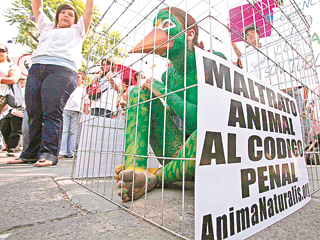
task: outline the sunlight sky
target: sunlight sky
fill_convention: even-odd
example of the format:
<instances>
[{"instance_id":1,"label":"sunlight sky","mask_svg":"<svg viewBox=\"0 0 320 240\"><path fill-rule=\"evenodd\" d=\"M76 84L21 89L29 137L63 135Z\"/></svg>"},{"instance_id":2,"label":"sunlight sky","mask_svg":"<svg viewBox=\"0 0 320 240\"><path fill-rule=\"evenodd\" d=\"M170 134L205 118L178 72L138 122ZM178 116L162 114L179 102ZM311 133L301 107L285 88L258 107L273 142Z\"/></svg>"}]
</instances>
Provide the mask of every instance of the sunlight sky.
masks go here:
<instances>
[{"instance_id":1,"label":"sunlight sky","mask_svg":"<svg viewBox=\"0 0 320 240\"><path fill-rule=\"evenodd\" d=\"M26 48L18 44L11 43L7 43L7 41L12 39L13 37L17 35L17 30L16 25L9 25L9 24L4 21L6 21L5 17L2 16L4 9L11 7L11 2L14 0L9 0L5 1L1 1L0 12L0 19L1 27L0 42L6 44L9 49L9 50L11 57L17 56L21 56L22 54L26 52ZM305 10L307 10L308 14L312 15L313 18L319 18L320 15L316 13L315 8L319 9L320 5L318 1L315 3L311 3L314 1L309 1L309 8ZM95 0L95 4L97 4L100 9L102 14L105 10L106 10L109 4L106 4L106 0ZM236 4L241 3L246 4L247 2L246 0L240 1L242 0L229 0L229 6L231 6L235 3ZM299 3L300 8L303 4L304 0L297 0L297 3ZM284 0L287 1L289 0ZM308 2L307 0L305 1ZM198 1L201 2L203 1Z\"/></svg>"}]
</instances>

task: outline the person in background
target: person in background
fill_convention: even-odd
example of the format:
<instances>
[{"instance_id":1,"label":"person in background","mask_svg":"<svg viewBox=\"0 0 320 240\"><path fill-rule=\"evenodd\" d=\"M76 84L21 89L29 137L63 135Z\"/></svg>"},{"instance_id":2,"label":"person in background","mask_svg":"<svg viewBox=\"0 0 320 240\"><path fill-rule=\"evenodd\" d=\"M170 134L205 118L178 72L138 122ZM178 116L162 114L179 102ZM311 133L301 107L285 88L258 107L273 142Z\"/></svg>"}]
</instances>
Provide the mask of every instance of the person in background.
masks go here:
<instances>
[{"instance_id":1,"label":"person in background","mask_svg":"<svg viewBox=\"0 0 320 240\"><path fill-rule=\"evenodd\" d=\"M10 108L9 106L9 111L7 115L3 118L0 121L0 126L5 142L7 146L7 156L10 157L15 157L15 152L19 150L18 147L20 141L21 143L22 135L22 122L24 110L24 105L20 108ZM24 94L25 84L26 82L25 78L20 78L21 89Z\"/></svg>"},{"instance_id":2,"label":"person in background","mask_svg":"<svg viewBox=\"0 0 320 240\"><path fill-rule=\"evenodd\" d=\"M11 163L17 163L32 162L37 167L56 165L58 162L63 117L62 112L69 97L76 87L77 71L81 64L81 56L82 46L85 36L88 31L91 22L93 11L93 0L87 0L85 10L82 17L79 18L77 12L73 6L69 4L63 4L59 6L56 13L55 22L51 22L43 12L43 0L32 0L31 5L34 16L37 22L40 35L38 45L32 56L32 64L28 74L26 89L26 108L28 116L29 130L29 143L27 149L23 151L19 159Z\"/></svg>"},{"instance_id":3,"label":"person in background","mask_svg":"<svg viewBox=\"0 0 320 240\"><path fill-rule=\"evenodd\" d=\"M244 37L249 44L247 47L246 54L241 54L240 50L237 47L236 43L231 43L238 58L236 63L234 64L250 73L254 74L258 78L264 81L268 81L270 83L269 77L264 77L263 73L268 64L267 57L263 54L257 51L255 48L261 48L260 37L260 31L259 27L253 24L249 24L245 29L244 33ZM308 96L308 92L307 87L302 85L298 82L298 86L292 86L288 84L288 87L281 89L282 92L286 93L297 100L298 110L301 116L302 125L305 129L305 134L304 139L306 141L309 130L308 127L309 127L306 119L306 107Z\"/></svg>"},{"instance_id":4,"label":"person in background","mask_svg":"<svg viewBox=\"0 0 320 240\"><path fill-rule=\"evenodd\" d=\"M62 134L61 145L59 155L60 159L62 157L67 158L71 158L75 155L76 145L77 147L76 140L76 136L78 128L80 115L82 110L81 105L82 101L84 103L83 111L87 114L89 114L88 110L89 100L86 94L83 100L82 99L82 95L84 91L84 75L80 72L78 72L78 83L77 87L73 92L69 98L63 111L63 129Z\"/></svg>"},{"instance_id":5,"label":"person in background","mask_svg":"<svg viewBox=\"0 0 320 240\"><path fill-rule=\"evenodd\" d=\"M232 45L235 52L237 56L237 60L234 64L250 73L256 75L259 79L263 78L262 73L267 63L267 59L262 53L258 52L255 48L261 48L260 37L260 31L259 27L253 24L251 24L246 27L244 32L243 34L245 39L250 44L247 46L246 53L242 54L235 43L233 41Z\"/></svg>"},{"instance_id":6,"label":"person in background","mask_svg":"<svg viewBox=\"0 0 320 240\"><path fill-rule=\"evenodd\" d=\"M4 116L1 120L1 131L5 141L7 153L7 156L14 155L14 149L17 145L20 138L16 131L17 127L16 124L12 126L13 130L12 132L11 130L10 122L11 116L10 112L11 110L6 104L6 100L5 96L9 93L9 88L8 84L14 84L18 82L20 77L21 71L19 67L11 62L9 56L8 48L4 44L0 44L0 113ZM7 130L3 125L9 125ZM20 125L20 132L21 130L21 123ZM12 118L16 120L15 117ZM16 121L13 122L16 123Z\"/></svg>"},{"instance_id":7,"label":"person in background","mask_svg":"<svg viewBox=\"0 0 320 240\"><path fill-rule=\"evenodd\" d=\"M9 91L9 87L8 85L14 84L18 82L20 77L21 71L19 67L11 62L9 56L8 49L5 45L0 43L0 112L4 108L6 104L5 97L8 93Z\"/></svg>"},{"instance_id":8,"label":"person in background","mask_svg":"<svg viewBox=\"0 0 320 240\"><path fill-rule=\"evenodd\" d=\"M123 81L124 85L125 83L124 90L121 95L122 99L122 100L120 103L121 106L124 107L125 107L127 99L127 97L132 89L136 86L140 86L144 84L146 81L146 77L144 72L142 71L138 71L140 72L135 72L133 78L134 76L135 81L137 82L136 85L132 85L128 78L124 80Z\"/></svg>"},{"instance_id":9,"label":"person in background","mask_svg":"<svg viewBox=\"0 0 320 240\"><path fill-rule=\"evenodd\" d=\"M91 84L97 82L98 82L101 90L101 96L92 102L91 107L91 115L95 116L99 116L108 118L112 118L113 111L116 111L116 107L117 95L121 90L120 84L121 82L118 75L113 76L115 72L115 65L110 58L101 60L101 68L97 76L91 80Z\"/></svg>"},{"instance_id":10,"label":"person in background","mask_svg":"<svg viewBox=\"0 0 320 240\"><path fill-rule=\"evenodd\" d=\"M127 99L131 90L136 86L138 86L143 85L146 81L146 77L144 72L142 71L138 71L140 72L135 72L133 76L136 82L136 85L132 85L130 80L128 79L124 79L122 82L122 86L123 86L119 103L119 105L121 109L121 115L123 115L124 117L125 113L124 108L126 107Z\"/></svg>"},{"instance_id":11,"label":"person in background","mask_svg":"<svg viewBox=\"0 0 320 240\"><path fill-rule=\"evenodd\" d=\"M134 77L134 78L137 82L137 84L136 85L138 86L143 85L146 81L146 77L144 72L142 71L138 71L140 72L135 72ZM134 86L130 86L132 88L136 86Z\"/></svg>"}]
</instances>

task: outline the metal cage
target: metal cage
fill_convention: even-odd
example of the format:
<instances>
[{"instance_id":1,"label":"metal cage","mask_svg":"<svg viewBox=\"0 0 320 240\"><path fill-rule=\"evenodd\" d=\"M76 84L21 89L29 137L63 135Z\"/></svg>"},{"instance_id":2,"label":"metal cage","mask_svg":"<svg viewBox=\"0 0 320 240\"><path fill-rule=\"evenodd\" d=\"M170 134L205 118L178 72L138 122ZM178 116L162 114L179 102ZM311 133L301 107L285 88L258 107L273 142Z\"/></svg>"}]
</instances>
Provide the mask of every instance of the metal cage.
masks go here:
<instances>
[{"instance_id":1,"label":"metal cage","mask_svg":"<svg viewBox=\"0 0 320 240\"><path fill-rule=\"evenodd\" d=\"M138 168L135 162L142 158L146 160L146 169L159 168L162 172L168 160L180 161L184 165L188 161L195 161L195 157L186 157L187 151L186 142L190 135L188 128L188 94L198 86L188 82L188 59L176 60L174 55L166 54L159 56L160 51L169 51L170 44L177 39L185 39L180 50L186 54L193 46L189 47L188 37L191 30L198 26L198 43L203 42L204 50L217 54L238 65L240 60L244 69L294 97L298 102L306 159L308 166L311 192L319 191L319 112L320 106L318 81L310 39L310 18L305 16L293 0L285 1L262 0L258 1L233 0L219 1L201 0L197 1L185 0L172 1L168 0L156 1L146 0L118 0L104 5L103 14L90 33L91 45L87 61L86 78L86 85L90 85L101 71L101 61L107 57L116 68L110 75L100 82L109 88L101 94L100 101L91 100L91 115L82 114L80 122L79 144L71 178L76 182L129 211L183 238L194 238L194 183L187 178L184 171L181 181L165 185L164 180L152 191L144 190L144 194L139 199L122 202L117 193L118 189L114 172L119 164L125 164L125 158L133 157L133 169ZM169 17L166 22L158 21L162 9L167 8L171 14L171 7L182 9L181 19L191 15L196 22L181 23L182 30L174 33L177 22ZM143 40L150 32L160 29L167 31L167 39L159 45L155 43L150 51ZM172 72L168 70L173 63L177 69L180 60L181 70L184 79L179 89L169 89L167 80L172 78ZM174 151L178 149L180 154L167 154L167 147L172 144L169 132L171 123L175 124L174 130L180 134L179 145ZM248 40L246 29L250 23L254 24L253 31L259 30L259 45L255 46ZM176 94L182 97L180 116L174 116L177 110L172 107L170 97ZM142 89L143 82L137 84L135 77L144 74L150 81L150 91ZM160 95L150 94L154 88L153 80L163 82L165 87ZM128 121L136 127L130 128L133 148L132 152L126 151L128 144ZM158 144L152 142L153 131L161 131L162 137ZM133 95L129 91L133 91L140 100L134 104L128 104ZM141 146L140 131L146 131L146 138L142 142L148 146ZM137 127L143 116L147 121L144 129ZM97 93L92 90L83 93L83 99ZM163 118L156 126L153 121L157 114ZM140 43L140 53L129 53ZM127 92L127 105L122 104L124 92ZM147 148L146 156L139 154L140 148ZM248 60L253 58L258 64L253 67ZM137 117L132 120L129 116L134 110ZM119 86L119 91L111 84L110 79ZM140 96L145 96L147 91L150 95L143 100ZM159 107L164 110L158 111L154 108ZM133 183L138 180L133 176ZM100 109L97 114L94 109Z\"/></svg>"}]
</instances>

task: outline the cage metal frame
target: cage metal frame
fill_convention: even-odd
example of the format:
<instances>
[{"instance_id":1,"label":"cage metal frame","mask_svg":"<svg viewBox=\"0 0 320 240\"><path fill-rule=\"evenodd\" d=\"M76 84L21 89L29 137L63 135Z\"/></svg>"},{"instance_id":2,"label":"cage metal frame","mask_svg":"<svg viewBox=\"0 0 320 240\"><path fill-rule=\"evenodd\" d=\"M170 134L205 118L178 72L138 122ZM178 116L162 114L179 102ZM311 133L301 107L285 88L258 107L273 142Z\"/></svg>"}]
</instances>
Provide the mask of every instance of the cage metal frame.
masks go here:
<instances>
[{"instance_id":1,"label":"cage metal frame","mask_svg":"<svg viewBox=\"0 0 320 240\"><path fill-rule=\"evenodd\" d=\"M124 53L134 46L133 42L137 43L148 33L146 25L150 25L154 16L163 8L167 6L177 6L184 9L188 13L192 12L197 6L191 4L189 0L181 0L178 2L164 0L160 0L155 3L153 8L149 9L147 6L152 4L151 0L146 5L142 0L130 1L113 1L101 17L96 26L93 27L92 39L90 49L90 53L87 60L86 80L87 82L92 74L89 70L98 65L102 58L108 56L114 60L115 56L111 53L117 48L124 47ZM293 28L297 36L304 42L303 47L303 52L299 52L281 32L278 28L268 22L273 32L271 44L265 39L266 52L261 50L260 48L254 47L259 57L259 53L267 59L269 69L273 63L277 72L278 79L280 79L278 69L282 72L286 84L290 82L291 86L303 85L309 93L307 100L308 102L320 99L320 95L314 90L314 86L319 83L314 64L303 72L303 77L293 74L290 63L288 69L281 66L281 62L285 62L290 57L289 55L295 56L307 66L309 65L305 55L312 52L312 48L307 40L305 34L310 40L310 35L308 36L310 25L294 0L289 0L289 5L277 6L282 15ZM164 195L166 190L162 178L161 197L161 205L160 209L161 219L158 223L148 217L147 202L148 204L148 194L147 189L143 197L145 204L143 214L133 211L135 203L132 199L130 206L120 203L115 194L116 185L114 176L106 176L90 177L89 170L89 161L85 164L82 159L78 160L75 159L71 176L72 180L94 193L135 215L171 233L184 239L193 238L192 234L186 233L185 218L186 213L185 204L185 178L182 182L181 205L181 228L179 231L170 229L165 226L164 207ZM226 45L227 57L229 61L235 59L235 55L231 46L231 40L229 34L221 40L219 33L226 32L233 32L243 39L243 44L248 44L248 41L234 31L228 26L227 22L223 22L220 17L224 14L215 16L216 9L223 1L214 4L209 0L200 0L197 4L207 4L209 8L198 14L201 16L193 16L200 30L204 34L209 38L205 43L209 43L209 49L211 53L216 43ZM149 155L143 156L137 155L136 153L132 155L121 153L115 151L116 146L110 151L101 150L105 144L102 140L100 147L96 147L92 150L79 150L77 156L83 154L84 158L90 158L92 153L94 157L93 162L99 162L98 167L98 174L102 167L101 160L104 155L111 156L109 167L113 173L115 168L116 157L120 157L123 163L125 156L142 157L148 158L147 165L149 169L149 160L155 156L149 151ZM100 117L86 116L83 114L79 124L83 125L87 124L98 132L101 128L103 137L105 129L114 129L116 138L120 131L126 132L125 123L122 127L118 118L114 127L104 121L102 126L96 126L92 124L92 120L100 121ZM101 40L109 34L113 27L122 26L122 32L120 40L113 39L116 43L111 48L106 50L104 56L99 55L100 49L102 49ZM311 164L308 165L309 179L312 183L311 194L320 190L319 164L311 160ZM269 56L277 43L283 43L291 49L291 54L288 50L286 57L281 54L280 62L276 54L274 59ZM152 65L154 65L157 59L153 51L130 61L132 62L127 67L139 66L143 68L143 62L147 57L151 57ZM252 1L246 0L235 1L227 0L225 2L228 10L235 6L249 4L260 14L263 19L267 20ZM198 85L187 86L186 81L183 88L163 95L159 97L150 97L150 99L144 102L139 102L138 105L147 102L151 108L151 101L162 98L166 110L166 96L183 90L186 99L186 90ZM290 15L284 11L291 5L298 18L301 19L304 25L304 32L298 29ZM133 12L129 15L135 14L141 18L137 17L135 26L132 28L129 21L126 25L118 20L129 12ZM84 136L81 140L90 139L89 142L97 142L98 135L88 134L88 127L81 132ZM316 159L320 151L316 149L311 149L307 147L308 142L304 142L305 146L307 150L305 154ZM121 9L119 15L112 19L108 19L108 14L118 7ZM315 123L319 126L319 115L320 106L315 106ZM186 27L182 32L166 41L163 45L174 39L188 31L193 26ZM82 168L82 172L86 172L85 176L79 177L74 176L77 171L77 164ZM104 21L108 21L110 24L106 30L101 33L99 27ZM223 29L216 35L212 33L214 29L220 30L219 26ZM108 190L107 182L111 184L111 192L108 196L107 190ZM210 30L207 29L201 24L209 22ZM305 117L309 122L314 120L309 115L301 117ZM195 161L195 158L189 159L184 157L175 160L190 160ZM301 126L305 136L305 130L309 131L307 126ZM151 130L148 129L148 145L150 142L150 134ZM185 146L185 131L183 131L183 146ZM186 110L185 110L183 120L185 129ZM156 157L164 162L167 157ZM151 110L149 110L149 128L150 128ZM112 140L109 136L107 144L108 146ZM103 192L99 191L101 183L103 186ZM154 76L154 67L151 71L151 76ZM121 109L113 112L120 113ZM169 63L168 58L165 59L166 63ZM95 171L93 163L92 173ZM83 98L85 98L86 93L83 93ZM140 34L137 30L143 30ZM186 75L186 63L184 72ZM186 108L186 101L183 106ZM139 5L135 9L134 5ZM259 73L261 77L261 68ZM166 111L164 113L166 120ZM316 101L316 105L320 104ZM271 80L271 74L269 78ZM319 132L313 134L319 134Z\"/></svg>"}]
</instances>

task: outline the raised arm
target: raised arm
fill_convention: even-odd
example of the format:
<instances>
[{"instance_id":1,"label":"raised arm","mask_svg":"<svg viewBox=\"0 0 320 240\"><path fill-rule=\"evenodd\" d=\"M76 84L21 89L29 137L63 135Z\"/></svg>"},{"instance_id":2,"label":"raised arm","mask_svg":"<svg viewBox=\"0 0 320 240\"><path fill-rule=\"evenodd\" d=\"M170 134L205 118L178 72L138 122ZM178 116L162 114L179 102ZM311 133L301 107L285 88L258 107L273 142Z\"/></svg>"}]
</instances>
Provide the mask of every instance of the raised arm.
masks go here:
<instances>
[{"instance_id":1,"label":"raised arm","mask_svg":"<svg viewBox=\"0 0 320 240\"><path fill-rule=\"evenodd\" d=\"M241 55L242 55L240 50L238 48L235 42L232 42L232 46L237 56L237 62L233 63L236 65L241 68L243 68L243 66L240 57L241 59Z\"/></svg>"},{"instance_id":2,"label":"raised arm","mask_svg":"<svg viewBox=\"0 0 320 240\"><path fill-rule=\"evenodd\" d=\"M112 76L113 73L110 71L109 71L106 76L107 76L108 80L109 80L112 87L115 91L119 92L121 91L120 87L111 76Z\"/></svg>"},{"instance_id":3,"label":"raised arm","mask_svg":"<svg viewBox=\"0 0 320 240\"><path fill-rule=\"evenodd\" d=\"M31 5L34 17L35 17L36 21L38 20L38 16L39 16L42 11L43 13L43 0L32 0Z\"/></svg>"},{"instance_id":4,"label":"raised arm","mask_svg":"<svg viewBox=\"0 0 320 240\"><path fill-rule=\"evenodd\" d=\"M83 14L83 18L85 27L85 33L87 33L90 25L91 23L92 17L94 6L94 0L87 0L86 2L86 6L85 10Z\"/></svg>"},{"instance_id":5,"label":"raised arm","mask_svg":"<svg viewBox=\"0 0 320 240\"><path fill-rule=\"evenodd\" d=\"M232 42L232 46L238 58L242 57L241 56L241 52L238 48L235 42Z\"/></svg>"}]
</instances>

